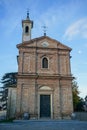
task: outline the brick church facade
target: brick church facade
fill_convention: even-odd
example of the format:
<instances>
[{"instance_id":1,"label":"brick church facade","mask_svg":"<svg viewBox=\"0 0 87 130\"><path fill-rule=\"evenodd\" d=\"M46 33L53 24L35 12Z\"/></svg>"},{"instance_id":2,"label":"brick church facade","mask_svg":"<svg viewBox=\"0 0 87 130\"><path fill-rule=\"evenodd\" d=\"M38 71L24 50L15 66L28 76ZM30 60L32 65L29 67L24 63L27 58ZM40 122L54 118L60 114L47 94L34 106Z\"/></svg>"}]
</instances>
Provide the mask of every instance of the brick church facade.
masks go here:
<instances>
[{"instance_id":1,"label":"brick church facade","mask_svg":"<svg viewBox=\"0 0 87 130\"><path fill-rule=\"evenodd\" d=\"M15 97L13 105L15 110L12 110L11 109L12 108L11 103L8 106L10 107L10 112L8 112L9 116L15 115L17 119L25 113L29 113L31 119L49 118L52 119L59 119L68 117L68 119L73 111L72 90L72 79L70 61L70 54L71 48L67 47L69 46L64 45L58 41L47 36L46 37L46 33L42 36L37 38L31 39L31 31L33 26L33 22L29 19L29 14L27 14L27 16L26 20L23 20L22 23L23 32L22 37L22 43L18 44L17 47L19 51L18 60L18 69L17 84L17 88L9 90L9 95L8 100L11 95L12 92L15 93ZM10 102L12 101L13 100L9 101Z\"/></svg>"}]
</instances>

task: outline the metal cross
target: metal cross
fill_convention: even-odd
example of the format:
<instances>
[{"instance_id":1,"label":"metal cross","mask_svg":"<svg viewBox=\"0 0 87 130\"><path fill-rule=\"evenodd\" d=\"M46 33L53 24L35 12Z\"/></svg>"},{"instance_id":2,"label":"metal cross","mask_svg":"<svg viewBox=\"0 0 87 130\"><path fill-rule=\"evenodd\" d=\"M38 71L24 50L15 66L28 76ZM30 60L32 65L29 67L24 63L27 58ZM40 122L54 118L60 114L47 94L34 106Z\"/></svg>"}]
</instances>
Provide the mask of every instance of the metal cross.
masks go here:
<instances>
[{"instance_id":1,"label":"metal cross","mask_svg":"<svg viewBox=\"0 0 87 130\"><path fill-rule=\"evenodd\" d=\"M45 26L42 26L44 34L44 36L46 36L47 26L43 25Z\"/></svg>"},{"instance_id":2,"label":"metal cross","mask_svg":"<svg viewBox=\"0 0 87 130\"><path fill-rule=\"evenodd\" d=\"M29 19L29 9L27 9L27 19Z\"/></svg>"}]
</instances>

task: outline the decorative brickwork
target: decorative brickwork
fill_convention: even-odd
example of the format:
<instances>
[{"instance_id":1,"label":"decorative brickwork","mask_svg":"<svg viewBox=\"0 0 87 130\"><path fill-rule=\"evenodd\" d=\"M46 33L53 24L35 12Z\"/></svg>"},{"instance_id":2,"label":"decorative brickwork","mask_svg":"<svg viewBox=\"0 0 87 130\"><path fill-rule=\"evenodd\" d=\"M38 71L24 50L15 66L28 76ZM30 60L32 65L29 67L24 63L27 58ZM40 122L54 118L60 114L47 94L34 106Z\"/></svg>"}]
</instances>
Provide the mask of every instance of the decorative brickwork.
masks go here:
<instances>
[{"instance_id":1,"label":"decorative brickwork","mask_svg":"<svg viewBox=\"0 0 87 130\"><path fill-rule=\"evenodd\" d=\"M16 118L22 118L24 114L24 113L28 113L30 118L36 119L45 118L58 119L65 118L69 118L72 112L73 112L72 91L72 85L71 85L73 77L72 77L71 73L70 58L70 54L71 48L68 47L64 45L58 41L49 37L45 35L41 37L37 38L31 39L31 30L33 26L33 20L32 22L27 14L27 19L22 21L23 32L22 35L22 43L18 44L17 47L19 51L18 59L18 74L17 79L18 77L17 84L17 88L15 91L14 88L10 90L9 91L8 105L8 116L11 117L15 114ZM14 105L12 107L11 105L13 100L15 101ZM14 97L12 97L12 92L15 92Z\"/></svg>"},{"instance_id":2,"label":"decorative brickwork","mask_svg":"<svg viewBox=\"0 0 87 130\"><path fill-rule=\"evenodd\" d=\"M18 50L19 48L18 68L18 73L17 92L17 98L16 115L20 113L21 115L26 112L27 112L30 114L30 118L34 118L36 119L40 118L40 95L50 95L50 110L51 114L50 118L54 119L58 119L66 117L70 117L71 113L73 112L72 93L72 89L71 85L72 79L70 64L70 54L71 48L70 48L51 38L47 36L41 36L43 37L36 38L31 40L27 42L23 42L23 43L17 45ZM48 67L46 68L42 68L42 61L43 57L46 57L48 60ZM43 43L47 43L47 46L44 46Z\"/></svg>"}]
</instances>

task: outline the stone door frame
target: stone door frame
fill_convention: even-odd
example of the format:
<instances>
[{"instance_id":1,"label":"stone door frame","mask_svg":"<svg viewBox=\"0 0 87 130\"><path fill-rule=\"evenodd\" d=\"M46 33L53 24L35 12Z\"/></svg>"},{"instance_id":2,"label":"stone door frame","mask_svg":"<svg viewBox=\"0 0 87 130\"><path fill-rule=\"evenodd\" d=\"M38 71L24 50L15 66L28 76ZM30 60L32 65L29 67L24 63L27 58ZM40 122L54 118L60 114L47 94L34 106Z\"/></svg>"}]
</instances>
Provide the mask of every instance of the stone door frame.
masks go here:
<instances>
[{"instance_id":1,"label":"stone door frame","mask_svg":"<svg viewBox=\"0 0 87 130\"><path fill-rule=\"evenodd\" d=\"M50 95L50 107L51 111L50 109L51 115L50 119L53 119L53 93L51 89L48 90L42 89L40 91L39 89L38 96L38 119L40 119L40 95ZM46 88L46 87L45 86L45 88Z\"/></svg>"}]
</instances>

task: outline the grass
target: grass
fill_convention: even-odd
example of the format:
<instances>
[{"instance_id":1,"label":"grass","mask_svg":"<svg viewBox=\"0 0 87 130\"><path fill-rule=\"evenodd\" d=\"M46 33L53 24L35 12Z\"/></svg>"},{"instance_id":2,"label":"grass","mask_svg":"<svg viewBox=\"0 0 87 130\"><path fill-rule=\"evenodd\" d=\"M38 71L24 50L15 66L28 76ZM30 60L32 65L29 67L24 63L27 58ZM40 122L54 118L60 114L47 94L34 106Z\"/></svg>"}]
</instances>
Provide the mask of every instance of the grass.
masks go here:
<instances>
[{"instance_id":1,"label":"grass","mask_svg":"<svg viewBox=\"0 0 87 130\"><path fill-rule=\"evenodd\" d=\"M12 123L14 119L12 118L10 119L5 119L0 121L0 123Z\"/></svg>"}]
</instances>

